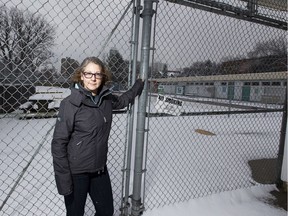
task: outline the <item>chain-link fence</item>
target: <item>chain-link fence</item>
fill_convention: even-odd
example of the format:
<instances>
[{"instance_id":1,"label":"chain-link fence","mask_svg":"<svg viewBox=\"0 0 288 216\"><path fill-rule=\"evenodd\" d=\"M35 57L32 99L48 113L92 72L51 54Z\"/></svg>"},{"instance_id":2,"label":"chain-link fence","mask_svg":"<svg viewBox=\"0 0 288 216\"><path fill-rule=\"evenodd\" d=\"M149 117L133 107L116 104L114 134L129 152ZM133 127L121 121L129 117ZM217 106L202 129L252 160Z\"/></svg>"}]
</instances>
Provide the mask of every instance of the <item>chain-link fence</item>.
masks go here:
<instances>
[{"instance_id":1,"label":"chain-link fence","mask_svg":"<svg viewBox=\"0 0 288 216\"><path fill-rule=\"evenodd\" d=\"M244 16L249 10L251 1L195 1L167 1L159 2L156 14L154 44L155 51L153 61L154 92L159 94L151 96L151 112L149 122L149 134L147 148L147 171L145 183L146 187L144 195L146 209L150 209L195 198L222 191L251 186L260 183L275 183L283 108L285 102L287 87L287 45L285 28L277 28L257 23L252 16L248 22ZM277 3L270 7L263 7L263 2L258 1L257 15L276 19L275 23L285 21L286 8L284 3L281 11L275 9ZM252 162L259 160L264 161L256 169L261 178L253 178L255 170Z\"/></svg>"},{"instance_id":2,"label":"chain-link fence","mask_svg":"<svg viewBox=\"0 0 288 216\"><path fill-rule=\"evenodd\" d=\"M64 198L58 194L55 185L50 146L55 123L55 119L61 100L69 94L70 77L81 61L88 56L99 56L109 67L113 75L113 83L115 91L125 90L129 84L128 74L130 65L133 10L133 5L131 1L85 1L78 2L66 1L4 1L0 3L1 40L0 87L1 91L0 108L1 116L0 131L0 168L0 209L1 215L65 215ZM115 113L109 143L108 165L113 188L115 213L119 214L122 197L122 174L124 163L126 136L127 117L125 113ZM92 215L94 211L93 203L88 199L86 207L86 215Z\"/></svg>"},{"instance_id":3,"label":"chain-link fence","mask_svg":"<svg viewBox=\"0 0 288 216\"><path fill-rule=\"evenodd\" d=\"M113 188L115 215L139 215L144 208L150 210L157 207L219 192L264 183L275 183L278 168L281 127L287 88L287 43L286 38L287 22L285 1L186 1L89 1L73 2L69 0L26 2L14 0L2 0L0 7L0 43L1 47L0 76L0 156L0 212L4 215L65 215L64 198L57 194L54 178L50 146L57 112L61 100L69 94L70 76L86 56L99 56L107 64L113 75L113 85L116 92L128 89L139 71L142 77L149 78L149 95L142 94L138 106L141 114L142 100L146 101L144 108L146 116L141 123L141 115L134 119L134 106L127 112L115 112L109 142L108 166ZM94 215L94 206L88 198L85 215ZM146 136L139 148L139 136L134 134L136 129ZM258 160L265 161L255 169L252 163ZM139 125L144 122L145 130L139 130ZM262 178L255 180L254 171ZM143 157L138 157L139 150Z\"/></svg>"}]
</instances>

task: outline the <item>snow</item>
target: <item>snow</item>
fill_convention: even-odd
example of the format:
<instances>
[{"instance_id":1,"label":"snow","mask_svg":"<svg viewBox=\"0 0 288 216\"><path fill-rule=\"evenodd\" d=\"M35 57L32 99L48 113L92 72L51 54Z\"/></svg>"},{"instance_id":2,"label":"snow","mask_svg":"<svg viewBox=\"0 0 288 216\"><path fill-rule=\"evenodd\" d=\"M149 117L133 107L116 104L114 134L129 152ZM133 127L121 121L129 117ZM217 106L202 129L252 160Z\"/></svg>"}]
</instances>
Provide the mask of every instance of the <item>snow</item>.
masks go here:
<instances>
[{"instance_id":1,"label":"snow","mask_svg":"<svg viewBox=\"0 0 288 216\"><path fill-rule=\"evenodd\" d=\"M253 182L247 162L247 158L276 157L278 148L272 148L269 140L276 140L276 147L278 143L280 124L269 124L281 121L281 115L272 113L265 116L261 114L252 114L239 117L215 116L194 116L191 122L191 117L171 118L151 118L149 136L154 139L149 146L149 159L146 183L145 205L146 209L143 216L240 216L278 216L287 215L286 211L267 204L268 200L273 198L269 192L278 189L273 185L264 185ZM0 118L0 207L19 178L20 180L12 192L3 208L3 216L24 215L65 215L63 197L57 194L53 172L50 146L55 119L33 119L21 120L13 118ZM125 139L125 113L114 117L111 131L124 131L117 134L112 132L110 138L109 149L117 154L108 154L109 166L114 168L111 174L115 203L115 211L119 213L121 183L123 148L122 143ZM163 194L172 194L167 191L176 184L169 174L174 171L174 181L184 184L186 188L173 188L176 198L181 192L186 197L191 197L191 190L195 198L183 202L155 205L160 199L164 199ZM193 154L206 163L190 164L185 161L184 166L190 169L191 176L183 176L176 161L163 159L168 158L173 154L180 158L187 154ZM189 103L185 102L183 108L186 112L191 111L198 111L227 110L227 108L216 106ZM40 89L36 91L42 95L53 94L54 99L58 96L58 105L64 95L68 95L69 91L50 89ZM184 152L176 152L171 145L184 136L188 143L182 143ZM223 174L211 158L216 157L219 164L219 158L223 158L225 154L235 156L226 158L222 164ZM217 182L206 182L197 175L199 168L207 180L212 173L217 178ZM216 136L207 136L197 133L197 129L212 131ZM230 187L229 182L233 182L236 178L243 188L237 189ZM231 179L225 174L225 170L229 171L240 168L240 172L234 174ZM213 194L208 194L198 189L210 184ZM253 152L249 144L256 139L258 144L252 148L262 148L263 152L259 151ZM186 129L174 134L174 133L171 122ZM253 121L258 126L257 130L246 122ZM158 139L160 129L167 137ZM156 177L156 172L162 176L164 181ZM222 191L229 190L225 192L218 192L218 188L225 187ZM190 188L191 182L199 186ZM92 215L92 211L88 210L85 215ZM194 144L193 150L189 148L188 144ZM244 137L247 143L239 142ZM168 165L172 170L163 170ZM206 156L210 156L210 160L203 160ZM220 120L223 127L218 127ZM202 154L209 151L211 155ZM235 160L231 164L229 160ZM177 176L186 177L181 179ZM220 147L227 150L222 151ZM150 108L155 111L155 107ZM219 146L219 142L224 144ZM171 149L166 148L170 145Z\"/></svg>"},{"instance_id":2,"label":"snow","mask_svg":"<svg viewBox=\"0 0 288 216\"><path fill-rule=\"evenodd\" d=\"M273 199L272 195L268 192L278 189L273 185L260 185L245 189L238 189L233 191L229 191L211 195L206 197L196 199L192 199L186 202L179 203L172 205L166 206L161 208L150 210L144 212L143 216L211 216L286 216L287 212L283 209L277 208L266 203L268 199Z\"/></svg>"}]
</instances>

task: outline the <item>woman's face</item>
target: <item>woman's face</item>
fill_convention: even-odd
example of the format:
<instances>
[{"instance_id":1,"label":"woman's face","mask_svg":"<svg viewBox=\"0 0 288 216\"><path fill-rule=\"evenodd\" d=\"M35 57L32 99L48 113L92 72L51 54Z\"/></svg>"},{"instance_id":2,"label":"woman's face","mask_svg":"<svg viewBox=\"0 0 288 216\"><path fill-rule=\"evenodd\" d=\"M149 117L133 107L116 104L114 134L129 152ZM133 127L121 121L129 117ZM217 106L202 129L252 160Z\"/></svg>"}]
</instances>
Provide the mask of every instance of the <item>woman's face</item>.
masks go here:
<instances>
[{"instance_id":1,"label":"woman's face","mask_svg":"<svg viewBox=\"0 0 288 216\"><path fill-rule=\"evenodd\" d=\"M84 70L81 74L81 79L83 82L84 88L88 90L93 94L91 95L97 95L99 87L101 86L104 74L101 71L101 67L98 65L94 63L88 63L88 64L84 69Z\"/></svg>"}]
</instances>

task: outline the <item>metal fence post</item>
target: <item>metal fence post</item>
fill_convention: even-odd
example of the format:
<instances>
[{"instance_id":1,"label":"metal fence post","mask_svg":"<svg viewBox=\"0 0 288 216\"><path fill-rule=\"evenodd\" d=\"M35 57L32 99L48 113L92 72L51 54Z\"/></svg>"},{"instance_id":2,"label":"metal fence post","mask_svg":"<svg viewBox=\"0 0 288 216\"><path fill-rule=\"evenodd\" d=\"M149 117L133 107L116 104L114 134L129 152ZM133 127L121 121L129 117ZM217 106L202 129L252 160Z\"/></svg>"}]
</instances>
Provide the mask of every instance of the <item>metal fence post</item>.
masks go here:
<instances>
[{"instance_id":1,"label":"metal fence post","mask_svg":"<svg viewBox=\"0 0 288 216\"><path fill-rule=\"evenodd\" d=\"M137 121L136 136L135 157L134 174L133 183L132 206L131 215L136 216L140 215L144 209L143 205L141 201L142 176L143 172L142 168L143 164L144 144L145 122L147 99L147 81L149 68L150 44L151 39L152 19L154 13L153 8L153 0L145 0L144 3L144 7L142 15L143 19L142 37L141 54L141 77L146 81L144 89L142 94L139 98L138 105Z\"/></svg>"},{"instance_id":2,"label":"metal fence post","mask_svg":"<svg viewBox=\"0 0 288 216\"><path fill-rule=\"evenodd\" d=\"M126 216L128 215L129 202L128 201L130 190L130 182L131 168L132 150L133 130L134 132L133 127L135 112L134 106L131 106L130 112L129 115L128 134L127 155L127 159L125 171L126 172L125 177L125 190L123 200L121 204L121 215ZM136 80L138 52L139 36L139 32L140 26L139 28L140 18L140 12L142 9L141 4L141 0L135 0L133 6L133 11L135 23L133 22L132 26L133 30L131 41L131 61L130 59L131 65L131 72L132 74L131 79L132 77L130 84L133 84Z\"/></svg>"}]
</instances>

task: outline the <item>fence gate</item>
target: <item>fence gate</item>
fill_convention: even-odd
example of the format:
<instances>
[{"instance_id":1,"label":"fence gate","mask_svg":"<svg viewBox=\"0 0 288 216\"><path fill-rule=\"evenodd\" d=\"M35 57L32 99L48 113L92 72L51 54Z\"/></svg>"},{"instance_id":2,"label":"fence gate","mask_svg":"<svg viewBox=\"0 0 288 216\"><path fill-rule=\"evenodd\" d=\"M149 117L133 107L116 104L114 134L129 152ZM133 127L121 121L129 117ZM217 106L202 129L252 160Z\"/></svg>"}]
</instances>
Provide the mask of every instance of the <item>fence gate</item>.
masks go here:
<instances>
[{"instance_id":1,"label":"fence gate","mask_svg":"<svg viewBox=\"0 0 288 216\"><path fill-rule=\"evenodd\" d=\"M285 37L287 29L287 3L283 1L209 1L179 0L177 1L159 1L156 8L155 23L151 26L155 30L152 45L153 55L151 73L152 80L150 89L148 122L149 136L146 141L145 164L145 188L142 195L145 210L151 210L155 208L219 192L256 185L276 182L276 175L279 165L277 161L281 160L280 150L285 143L280 144L281 121L287 121L284 114L285 94L287 87L287 44ZM265 102L261 99L266 97L264 92L269 92L279 99L275 86L282 92L283 96L278 102ZM185 87L184 95L177 95L176 88L180 85ZM157 91L157 86L161 86L161 97ZM261 175L260 179L255 178L255 173ZM249 92L245 92L245 87L249 87Z\"/></svg>"}]
</instances>

